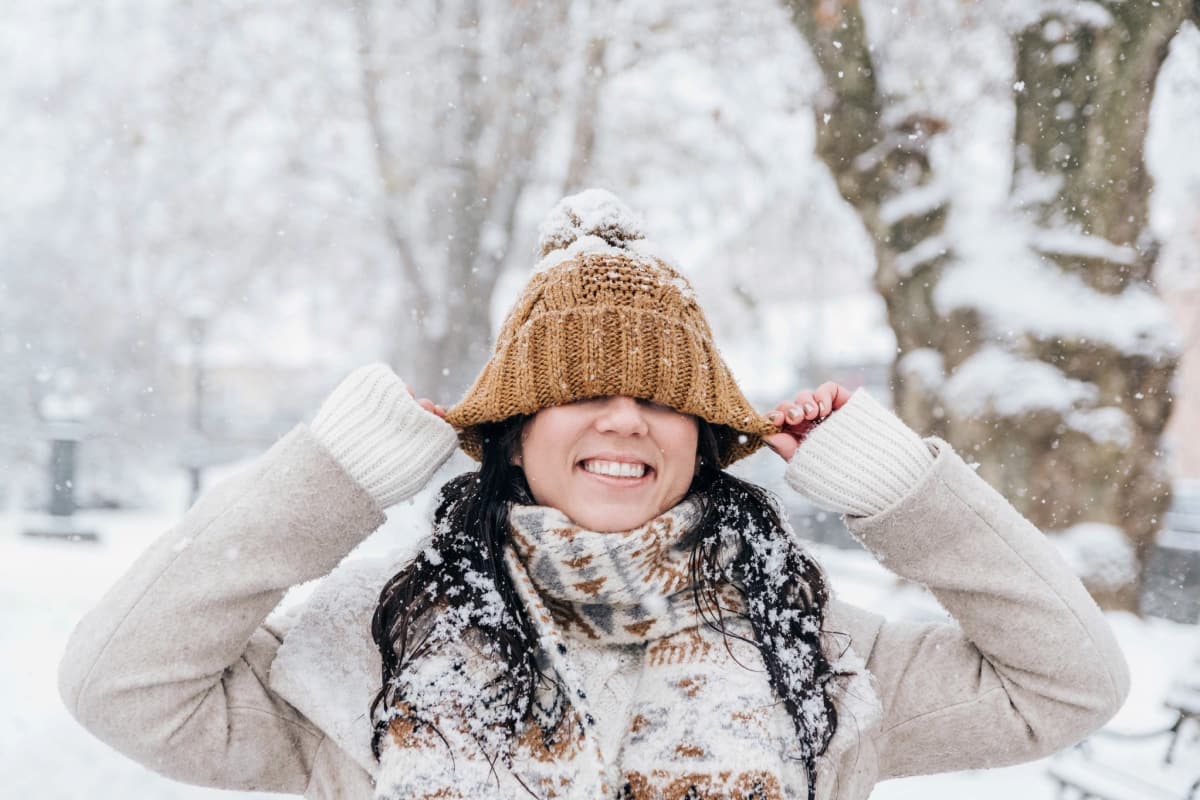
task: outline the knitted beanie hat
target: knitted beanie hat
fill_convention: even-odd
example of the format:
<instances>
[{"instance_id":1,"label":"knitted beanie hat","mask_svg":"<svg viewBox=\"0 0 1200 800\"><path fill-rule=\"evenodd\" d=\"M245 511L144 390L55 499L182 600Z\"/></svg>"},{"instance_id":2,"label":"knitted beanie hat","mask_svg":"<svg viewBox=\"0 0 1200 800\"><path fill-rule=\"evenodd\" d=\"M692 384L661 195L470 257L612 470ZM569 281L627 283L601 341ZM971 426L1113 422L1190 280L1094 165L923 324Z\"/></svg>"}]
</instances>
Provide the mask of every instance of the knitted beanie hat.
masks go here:
<instances>
[{"instance_id":1,"label":"knitted beanie hat","mask_svg":"<svg viewBox=\"0 0 1200 800\"><path fill-rule=\"evenodd\" d=\"M715 427L722 467L756 451L763 436L779 431L747 402L713 343L711 331L686 278L653 253L634 214L610 192L594 189L561 199L541 226L539 242L540 262L506 318L496 342L493 355L459 403L447 411L446 420L460 431L460 445L476 460L482 453L478 425L583 399L616 394L647 399L705 419Z\"/></svg>"}]
</instances>

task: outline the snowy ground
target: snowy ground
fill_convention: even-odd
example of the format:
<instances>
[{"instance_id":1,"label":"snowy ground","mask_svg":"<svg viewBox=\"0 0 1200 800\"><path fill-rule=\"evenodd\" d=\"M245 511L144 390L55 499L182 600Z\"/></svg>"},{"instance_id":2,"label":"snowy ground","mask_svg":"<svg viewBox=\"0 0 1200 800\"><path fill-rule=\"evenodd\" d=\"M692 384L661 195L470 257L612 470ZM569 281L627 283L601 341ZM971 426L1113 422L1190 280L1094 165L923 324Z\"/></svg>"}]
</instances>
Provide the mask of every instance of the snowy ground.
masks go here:
<instances>
[{"instance_id":1,"label":"snowy ground","mask_svg":"<svg viewBox=\"0 0 1200 800\"><path fill-rule=\"evenodd\" d=\"M19 532L32 520L11 512L0 517L0 650L5 656L0 666L0 774L4 775L4 796L15 798L90 798L153 798L165 800L195 800L233 794L187 786L163 779L105 747L80 728L63 709L56 690L56 665L71 627L136 556L178 513L95 512L81 517L80 526L100 532L100 543L75 543L27 538ZM1160 704L1171 676L1184 668L1200 646L1200 628L1116 613L1110 617L1133 667L1133 694L1112 725L1127 730L1149 730L1167 721ZM1055 796L1042 762L1006 769L907 779L880 784L872 800L939 800L943 798L982 800L1049 800ZM823 549L818 552L842 598L895 617L921 618L938 612L922 590L897 587L890 575L863 554ZM397 518L368 541L368 547L390 547L404 520ZM397 517L424 514L420 503L401 507Z\"/></svg>"}]
</instances>

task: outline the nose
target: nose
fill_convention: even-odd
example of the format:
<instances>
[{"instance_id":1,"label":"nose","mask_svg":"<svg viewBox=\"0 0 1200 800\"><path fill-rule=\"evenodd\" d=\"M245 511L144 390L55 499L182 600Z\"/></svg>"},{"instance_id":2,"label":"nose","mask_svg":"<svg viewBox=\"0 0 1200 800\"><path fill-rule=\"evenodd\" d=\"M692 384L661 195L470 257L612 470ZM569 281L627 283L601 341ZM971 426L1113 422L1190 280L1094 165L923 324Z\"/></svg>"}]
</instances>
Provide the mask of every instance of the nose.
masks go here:
<instances>
[{"instance_id":1,"label":"nose","mask_svg":"<svg viewBox=\"0 0 1200 800\"><path fill-rule=\"evenodd\" d=\"M648 431L648 425L643 406L634 398L627 396L611 396L606 398L602 404L596 422L597 429L602 432L612 432L624 435L645 435Z\"/></svg>"}]
</instances>

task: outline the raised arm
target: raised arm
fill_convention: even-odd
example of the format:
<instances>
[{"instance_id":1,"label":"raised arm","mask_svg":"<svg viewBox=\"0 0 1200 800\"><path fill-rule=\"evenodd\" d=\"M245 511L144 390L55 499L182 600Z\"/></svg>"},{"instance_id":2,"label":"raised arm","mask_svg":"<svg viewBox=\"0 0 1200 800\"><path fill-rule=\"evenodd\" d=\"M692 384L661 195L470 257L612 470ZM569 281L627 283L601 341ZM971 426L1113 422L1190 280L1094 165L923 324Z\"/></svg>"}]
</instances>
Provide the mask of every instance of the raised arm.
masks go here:
<instances>
[{"instance_id":1,"label":"raised arm","mask_svg":"<svg viewBox=\"0 0 1200 800\"><path fill-rule=\"evenodd\" d=\"M1047 538L964 463L943 440L923 440L860 389L844 406L810 431L788 462L787 481L823 507L846 513L848 528L886 568L926 586L955 620L951 623L882 622L872 642L853 642L876 681L883 709L879 740L880 778L1011 764L1040 757L1078 741L1111 717L1124 701L1129 683L1126 661L1100 611Z\"/></svg>"},{"instance_id":2,"label":"raised arm","mask_svg":"<svg viewBox=\"0 0 1200 800\"><path fill-rule=\"evenodd\" d=\"M254 464L208 491L174 528L155 541L72 632L59 669L60 692L71 713L98 738L156 771L180 780L231 789L304 793L323 735L303 715L269 691L267 678L280 639L263 621L291 586L324 575L384 520L383 508L416 492L455 449L455 430L411 398L401 381L384 365L372 365L353 372L331 395L310 427L298 425Z\"/></svg>"}]
</instances>

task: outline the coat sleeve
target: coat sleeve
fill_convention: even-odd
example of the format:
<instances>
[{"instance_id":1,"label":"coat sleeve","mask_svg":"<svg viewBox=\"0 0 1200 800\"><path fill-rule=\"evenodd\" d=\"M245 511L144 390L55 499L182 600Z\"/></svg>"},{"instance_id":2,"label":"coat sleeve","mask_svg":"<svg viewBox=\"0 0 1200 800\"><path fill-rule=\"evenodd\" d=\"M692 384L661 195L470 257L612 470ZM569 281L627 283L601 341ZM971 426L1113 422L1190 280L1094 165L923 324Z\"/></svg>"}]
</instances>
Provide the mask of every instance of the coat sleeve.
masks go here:
<instances>
[{"instance_id":1,"label":"coat sleeve","mask_svg":"<svg viewBox=\"0 0 1200 800\"><path fill-rule=\"evenodd\" d=\"M60 666L58 686L67 708L92 733L126 755L167 776L192 783L232 789L304 793L323 734L312 723L268 688L269 670L281 640L263 621L291 586L323 575L385 519L379 505L315 440L306 426L296 427L250 467L213 488L179 522L148 549L73 630Z\"/></svg>"},{"instance_id":2,"label":"coat sleeve","mask_svg":"<svg viewBox=\"0 0 1200 800\"><path fill-rule=\"evenodd\" d=\"M877 684L883 711L877 744L881 778L999 766L1035 759L1074 743L1108 720L1125 700L1129 682L1126 662L1100 610L1046 537L963 462L944 441L929 439L936 461L915 487L891 507L867 517L847 519L848 527L889 570L927 586L953 618L955 623L882 622L868 647L867 667Z\"/></svg>"}]
</instances>

